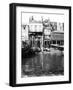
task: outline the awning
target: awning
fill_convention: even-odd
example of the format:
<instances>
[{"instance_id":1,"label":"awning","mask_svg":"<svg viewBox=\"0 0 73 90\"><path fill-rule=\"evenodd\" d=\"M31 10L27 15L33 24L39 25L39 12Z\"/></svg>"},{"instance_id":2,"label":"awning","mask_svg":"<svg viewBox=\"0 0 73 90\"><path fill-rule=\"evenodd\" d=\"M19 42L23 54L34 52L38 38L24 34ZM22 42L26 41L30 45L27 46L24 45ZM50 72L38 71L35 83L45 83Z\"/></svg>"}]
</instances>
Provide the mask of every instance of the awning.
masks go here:
<instances>
[{"instance_id":1,"label":"awning","mask_svg":"<svg viewBox=\"0 0 73 90\"><path fill-rule=\"evenodd\" d=\"M51 40L64 40L64 32L59 31L55 31L51 33Z\"/></svg>"}]
</instances>

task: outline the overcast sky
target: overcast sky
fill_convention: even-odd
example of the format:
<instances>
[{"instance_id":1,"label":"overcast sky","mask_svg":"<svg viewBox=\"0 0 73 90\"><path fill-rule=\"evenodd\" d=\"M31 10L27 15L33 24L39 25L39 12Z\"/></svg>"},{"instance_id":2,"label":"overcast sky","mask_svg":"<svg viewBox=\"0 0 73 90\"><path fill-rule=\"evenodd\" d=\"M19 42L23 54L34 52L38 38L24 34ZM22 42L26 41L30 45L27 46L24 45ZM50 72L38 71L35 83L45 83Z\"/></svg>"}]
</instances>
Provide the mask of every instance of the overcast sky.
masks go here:
<instances>
[{"instance_id":1,"label":"overcast sky","mask_svg":"<svg viewBox=\"0 0 73 90\"><path fill-rule=\"evenodd\" d=\"M29 22L29 17L33 16L35 20L38 20L36 21L41 20L41 18L42 16L44 21L44 19L48 19L49 18L51 22L59 22L63 23L64 21L64 15L54 14L45 14L33 13L22 13L22 24L28 24Z\"/></svg>"}]
</instances>

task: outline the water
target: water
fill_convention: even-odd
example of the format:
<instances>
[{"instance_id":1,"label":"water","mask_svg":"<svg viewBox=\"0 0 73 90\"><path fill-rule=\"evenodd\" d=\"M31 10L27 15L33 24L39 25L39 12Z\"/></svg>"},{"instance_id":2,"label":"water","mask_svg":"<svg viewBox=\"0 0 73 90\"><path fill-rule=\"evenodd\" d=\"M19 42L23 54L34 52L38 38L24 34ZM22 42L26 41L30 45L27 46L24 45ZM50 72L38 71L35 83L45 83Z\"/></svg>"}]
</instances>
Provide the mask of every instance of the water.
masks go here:
<instances>
[{"instance_id":1,"label":"water","mask_svg":"<svg viewBox=\"0 0 73 90\"><path fill-rule=\"evenodd\" d=\"M64 56L62 51L56 50L52 50L49 52L43 52L37 53L37 54L27 58L23 58L22 61L22 77L26 76L30 77L35 76L45 76L60 75L64 75Z\"/></svg>"}]
</instances>

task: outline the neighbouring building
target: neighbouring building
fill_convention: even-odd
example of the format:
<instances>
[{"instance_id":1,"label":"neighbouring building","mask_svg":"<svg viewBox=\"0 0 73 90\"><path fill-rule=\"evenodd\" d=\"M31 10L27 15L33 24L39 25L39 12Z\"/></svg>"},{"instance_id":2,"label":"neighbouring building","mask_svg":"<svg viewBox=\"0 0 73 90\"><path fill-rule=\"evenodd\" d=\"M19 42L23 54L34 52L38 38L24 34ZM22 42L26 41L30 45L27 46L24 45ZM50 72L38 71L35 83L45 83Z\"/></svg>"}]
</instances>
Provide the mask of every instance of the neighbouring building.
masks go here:
<instances>
[{"instance_id":1,"label":"neighbouring building","mask_svg":"<svg viewBox=\"0 0 73 90\"><path fill-rule=\"evenodd\" d=\"M53 31L51 34L51 47L57 48L61 50L64 50L64 31Z\"/></svg>"},{"instance_id":2,"label":"neighbouring building","mask_svg":"<svg viewBox=\"0 0 73 90\"><path fill-rule=\"evenodd\" d=\"M64 45L64 23L57 23L57 30L51 32L51 44Z\"/></svg>"}]
</instances>

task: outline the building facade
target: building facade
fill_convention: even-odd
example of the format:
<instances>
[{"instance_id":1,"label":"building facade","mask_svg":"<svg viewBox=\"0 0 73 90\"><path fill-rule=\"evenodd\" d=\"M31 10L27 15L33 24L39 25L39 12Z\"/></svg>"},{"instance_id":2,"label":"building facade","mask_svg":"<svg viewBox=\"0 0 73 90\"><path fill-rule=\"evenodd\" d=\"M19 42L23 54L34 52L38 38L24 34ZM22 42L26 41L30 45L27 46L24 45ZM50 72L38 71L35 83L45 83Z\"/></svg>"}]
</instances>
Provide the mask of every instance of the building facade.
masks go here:
<instances>
[{"instance_id":1,"label":"building facade","mask_svg":"<svg viewBox=\"0 0 73 90\"><path fill-rule=\"evenodd\" d=\"M22 30L22 41L27 42L28 44L28 41L30 45L31 43L31 47L36 48L37 48L41 51L43 52L45 49L49 49L51 45L57 45L55 44L60 45L64 45L64 24L62 23L52 22L51 23L49 19L45 20L40 19L42 20L41 21L37 21L32 17L30 18L29 19L29 24L27 25L23 25Z\"/></svg>"}]
</instances>

